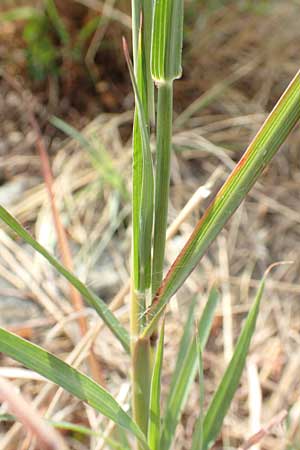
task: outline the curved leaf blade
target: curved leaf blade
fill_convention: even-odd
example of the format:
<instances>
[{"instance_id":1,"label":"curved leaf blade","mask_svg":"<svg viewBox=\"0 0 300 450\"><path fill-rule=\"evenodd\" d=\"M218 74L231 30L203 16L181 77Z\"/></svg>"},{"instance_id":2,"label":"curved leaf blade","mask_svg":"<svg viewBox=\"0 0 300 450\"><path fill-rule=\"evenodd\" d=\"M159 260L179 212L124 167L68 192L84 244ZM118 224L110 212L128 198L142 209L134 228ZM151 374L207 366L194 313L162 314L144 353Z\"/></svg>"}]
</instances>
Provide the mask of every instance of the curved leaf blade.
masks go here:
<instances>
[{"instance_id":1,"label":"curved leaf blade","mask_svg":"<svg viewBox=\"0 0 300 450\"><path fill-rule=\"evenodd\" d=\"M40 347L25 340L0 327L0 351L23 364L28 368L35 371L54 383L60 386L70 393L86 403L122 427L134 434L139 440L145 449L148 448L144 435L137 425L110 394L103 388L90 378Z\"/></svg>"},{"instance_id":2,"label":"curved leaf blade","mask_svg":"<svg viewBox=\"0 0 300 450\"><path fill-rule=\"evenodd\" d=\"M124 199L128 200L129 194L121 174L114 168L113 161L109 157L108 153L103 146L99 142L99 146L96 147L91 140L86 137L83 132L79 131L58 117L52 116L49 120L52 125L53 125L79 144L81 148L87 151L90 157L92 163L103 179L106 182L119 192Z\"/></svg>"},{"instance_id":3,"label":"curved leaf blade","mask_svg":"<svg viewBox=\"0 0 300 450\"><path fill-rule=\"evenodd\" d=\"M76 277L61 264L40 244L25 230L22 226L4 207L0 205L0 218L20 237L40 254L45 257L52 266L66 279L79 291L86 300L88 304L95 309L104 322L118 339L124 348L129 353L130 351L130 341L128 333L115 316L109 309L103 300L102 300L93 293Z\"/></svg>"},{"instance_id":4,"label":"curved leaf blade","mask_svg":"<svg viewBox=\"0 0 300 450\"><path fill-rule=\"evenodd\" d=\"M173 439L175 435L175 431L183 408L187 399L190 387L195 377L197 366L197 349L196 340L194 337L187 345L184 358L180 366L176 364L176 372L174 372L172 383L168 395L160 442L160 448L164 450L169 450ZM218 293L214 287L210 292L208 300L198 325L197 333L200 347L203 350L206 344L210 331L214 315L218 300Z\"/></svg>"},{"instance_id":5,"label":"curved leaf blade","mask_svg":"<svg viewBox=\"0 0 300 450\"><path fill-rule=\"evenodd\" d=\"M206 414L203 423L203 439L202 450L208 450L217 437L219 433L225 416L228 410L239 384L240 380L245 364L250 345L251 339L255 330L256 323L262 296L265 284L265 277L264 277L258 290L254 303L249 312L244 326L239 338L232 358L228 366Z\"/></svg>"},{"instance_id":6,"label":"curved leaf blade","mask_svg":"<svg viewBox=\"0 0 300 450\"><path fill-rule=\"evenodd\" d=\"M181 286L196 266L210 245L220 232L228 220L240 204L287 137L300 118L300 70L294 78L266 120L243 156L198 223L186 244L174 262L162 283L160 288L147 312L149 320L147 327L143 330L143 338L150 336L170 299Z\"/></svg>"}]
</instances>

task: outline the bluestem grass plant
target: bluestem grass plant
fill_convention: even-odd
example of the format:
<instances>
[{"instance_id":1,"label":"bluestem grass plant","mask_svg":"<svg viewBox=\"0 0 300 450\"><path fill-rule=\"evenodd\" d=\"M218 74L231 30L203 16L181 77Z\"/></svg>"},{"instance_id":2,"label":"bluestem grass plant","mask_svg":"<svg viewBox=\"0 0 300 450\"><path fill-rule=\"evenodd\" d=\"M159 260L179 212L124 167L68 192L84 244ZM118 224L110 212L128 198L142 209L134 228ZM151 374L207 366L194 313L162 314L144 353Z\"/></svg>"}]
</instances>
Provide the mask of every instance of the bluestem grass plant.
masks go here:
<instances>
[{"instance_id":1,"label":"bluestem grass plant","mask_svg":"<svg viewBox=\"0 0 300 450\"><path fill-rule=\"evenodd\" d=\"M218 301L218 293L214 288L210 291L201 318L195 321L196 297L192 302L179 347L175 368L164 407L161 408L161 390L163 363L165 311L171 298L184 282L246 195L262 172L290 133L300 117L300 71L293 79L239 162L198 223L184 247L164 277L163 270L165 251L172 141L173 83L181 74L181 58L183 31L183 0L132 0L133 66L125 42L124 49L135 97L136 106L133 131L132 246L132 257L130 333L119 321L106 304L42 247L4 207L0 206L0 217L16 234L47 259L52 266L77 289L103 320L132 359L132 409L130 413L125 411L107 390L88 377L40 347L26 341L4 329L0 328L0 350L60 386L104 415L135 438L135 444L131 439L129 447L141 450L170 450L192 382L199 371L199 412L190 450L208 450L218 437L225 416L238 386L255 328L265 281L264 277L244 325L231 360L208 408L204 411L204 381L202 357L211 327ZM156 129L156 151L154 161L150 148L150 130L152 124ZM107 448L114 448L116 443L107 442Z\"/></svg>"}]
</instances>

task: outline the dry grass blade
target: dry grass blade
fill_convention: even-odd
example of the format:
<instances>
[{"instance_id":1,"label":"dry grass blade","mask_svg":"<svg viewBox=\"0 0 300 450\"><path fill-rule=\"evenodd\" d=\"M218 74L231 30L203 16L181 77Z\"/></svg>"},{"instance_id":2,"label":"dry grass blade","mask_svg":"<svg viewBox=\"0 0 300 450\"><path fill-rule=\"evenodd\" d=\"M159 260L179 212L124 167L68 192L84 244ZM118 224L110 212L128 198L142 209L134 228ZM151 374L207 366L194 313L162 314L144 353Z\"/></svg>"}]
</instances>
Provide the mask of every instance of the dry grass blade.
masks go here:
<instances>
[{"instance_id":1,"label":"dry grass blade","mask_svg":"<svg viewBox=\"0 0 300 450\"><path fill-rule=\"evenodd\" d=\"M256 433L248 439L242 445L238 450L247 450L249 449L261 441L267 434L271 433L273 428L281 424L285 420L289 413L285 410L283 410L270 421L266 426L262 428Z\"/></svg>"},{"instance_id":2,"label":"dry grass blade","mask_svg":"<svg viewBox=\"0 0 300 450\"><path fill-rule=\"evenodd\" d=\"M27 402L24 399L21 395L17 393L14 386L9 382L1 378L0 379L0 401L6 403L10 412L16 416L23 424L27 430L37 437L41 449L48 450L67 450L69 448L58 433L50 426L45 423L33 407Z\"/></svg>"},{"instance_id":3,"label":"dry grass blade","mask_svg":"<svg viewBox=\"0 0 300 450\"><path fill-rule=\"evenodd\" d=\"M65 230L61 221L55 198L54 185L54 180L46 147L41 130L33 110L30 105L30 101L26 101L22 87L18 82L7 75L3 75L6 80L19 94L23 103L27 105L28 119L36 135L36 148L40 158L42 171L50 203L54 225L56 230L59 247L63 264L71 272L74 270L73 261ZM104 376L102 372L102 369L92 350L91 351L89 357L89 363L92 375L99 382L104 386ZM76 312L80 312L84 307L84 303L79 293L72 284L69 284L70 299ZM83 315L79 315L78 322L82 336L87 332L88 328L86 319Z\"/></svg>"},{"instance_id":4,"label":"dry grass blade","mask_svg":"<svg viewBox=\"0 0 300 450\"><path fill-rule=\"evenodd\" d=\"M18 236L22 238L39 253L45 257L51 265L57 269L60 274L76 287L76 288L85 298L88 303L96 310L103 320L119 340L126 351L129 351L129 338L127 330L125 329L114 315L107 307L104 301L91 292L84 284L62 265L42 246L34 239L10 213L0 205L0 217Z\"/></svg>"}]
</instances>

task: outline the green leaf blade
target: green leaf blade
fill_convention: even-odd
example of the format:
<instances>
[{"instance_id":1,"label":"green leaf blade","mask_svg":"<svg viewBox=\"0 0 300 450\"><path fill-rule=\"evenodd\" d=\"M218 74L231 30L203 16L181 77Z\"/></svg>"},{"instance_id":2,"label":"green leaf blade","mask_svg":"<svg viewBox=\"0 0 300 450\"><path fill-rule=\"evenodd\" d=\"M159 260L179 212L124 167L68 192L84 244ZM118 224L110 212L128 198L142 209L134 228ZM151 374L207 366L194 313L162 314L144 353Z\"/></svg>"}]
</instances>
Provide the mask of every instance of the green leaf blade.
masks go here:
<instances>
[{"instance_id":1,"label":"green leaf blade","mask_svg":"<svg viewBox=\"0 0 300 450\"><path fill-rule=\"evenodd\" d=\"M104 322L118 339L125 350L129 353L130 351L130 341L128 333L111 311L109 309L103 300L102 300L93 293L76 277L61 264L40 244L25 230L22 226L5 208L0 205L0 217L12 230L35 250L40 254L45 257L52 266L66 279L79 291L86 300L97 312Z\"/></svg>"},{"instance_id":2,"label":"green leaf blade","mask_svg":"<svg viewBox=\"0 0 300 450\"><path fill-rule=\"evenodd\" d=\"M198 300L197 295L192 299L187 318L184 326L184 330L181 338L179 347L175 366L172 378L170 383L169 392L171 392L174 388L177 378L176 374L178 373L183 364L183 362L186 356L187 350L192 339L194 331L194 327L195 317L194 319L196 305Z\"/></svg>"},{"instance_id":3,"label":"green leaf blade","mask_svg":"<svg viewBox=\"0 0 300 450\"><path fill-rule=\"evenodd\" d=\"M139 165L136 175L138 178L134 181L135 185L133 190L134 194L140 197L140 200L133 198L133 204L140 207L138 211L134 210L134 214L139 214L138 220L139 224L139 228L135 232L138 240L139 262L139 284L138 288L142 293L151 287L151 268L152 264L151 259L152 235L154 202L154 182L153 165L150 144L147 110L143 101L143 95L145 100L146 91L146 87L141 66L143 60L141 52L142 41L140 39L139 55L138 60L140 63L138 73L138 80L136 80L134 72L125 39L123 42L124 51L132 84L135 96L136 108L138 121L137 123L141 144L141 150L139 149ZM138 219L134 218L134 226ZM135 260L134 264L135 268L137 264Z\"/></svg>"},{"instance_id":4,"label":"green leaf blade","mask_svg":"<svg viewBox=\"0 0 300 450\"><path fill-rule=\"evenodd\" d=\"M95 147L91 141L85 137L85 135L61 119L53 115L50 119L50 123L63 132L68 136L79 144L83 149L87 151L95 168L100 174L104 181L116 189L125 200L129 200L129 195L124 180L114 167L112 162L104 148L99 145L99 149Z\"/></svg>"},{"instance_id":5,"label":"green leaf blade","mask_svg":"<svg viewBox=\"0 0 300 450\"><path fill-rule=\"evenodd\" d=\"M169 450L173 439L175 435L175 431L183 408L185 404L191 385L195 377L197 366L197 352L196 339L194 338L186 345L185 357L181 365L176 364L177 371L173 374L174 382L171 382L171 386L168 395L164 419L161 432L160 447L163 450ZM201 348L203 350L206 344L210 331L214 315L218 300L218 292L213 288L210 293L208 300L198 325L198 336ZM183 339L185 334L184 332Z\"/></svg>"},{"instance_id":6,"label":"green leaf blade","mask_svg":"<svg viewBox=\"0 0 300 450\"><path fill-rule=\"evenodd\" d=\"M203 360L202 353L201 342L199 334L197 334L196 339L197 352L198 358L199 380L199 398L200 408L199 415L196 421L195 428L193 434L192 445L191 450L203 450L203 429L204 407L204 377Z\"/></svg>"},{"instance_id":7,"label":"green leaf blade","mask_svg":"<svg viewBox=\"0 0 300 450\"><path fill-rule=\"evenodd\" d=\"M265 279L264 277L259 288L253 305L249 313L241 334L239 338L232 358L227 368L219 386L212 400L203 422L203 445L202 450L207 450L217 437L221 429L222 423L232 401L234 395L238 387L242 372L244 368L252 337L255 330L256 323L262 296L265 284Z\"/></svg>"},{"instance_id":8,"label":"green leaf blade","mask_svg":"<svg viewBox=\"0 0 300 450\"><path fill-rule=\"evenodd\" d=\"M154 5L152 36L151 70L154 81L158 83L171 82L176 78L180 78L182 73L181 60L183 33L183 18L184 14L183 7L183 0L155 0Z\"/></svg>"},{"instance_id":9,"label":"green leaf blade","mask_svg":"<svg viewBox=\"0 0 300 450\"><path fill-rule=\"evenodd\" d=\"M66 46L70 43L70 36L65 25L63 20L60 16L59 14L55 3L54 0L46 0L46 8L49 18L51 21L63 45Z\"/></svg>"},{"instance_id":10,"label":"green leaf blade","mask_svg":"<svg viewBox=\"0 0 300 450\"><path fill-rule=\"evenodd\" d=\"M3 22L10 22L20 20L29 20L41 17L41 13L40 12L37 8L26 6L22 7L14 8L7 10L9 11L1 12L0 15L0 23Z\"/></svg>"},{"instance_id":11,"label":"green leaf blade","mask_svg":"<svg viewBox=\"0 0 300 450\"><path fill-rule=\"evenodd\" d=\"M279 149L300 118L300 70L281 97L243 156L198 223L186 244L171 267L162 284L148 311L148 315L151 319L143 333L143 337L150 336L170 299L181 286L200 260L210 245L220 232L228 220L240 204L270 161Z\"/></svg>"},{"instance_id":12,"label":"green leaf blade","mask_svg":"<svg viewBox=\"0 0 300 450\"><path fill-rule=\"evenodd\" d=\"M144 435L136 424L131 418L108 392L90 378L72 367L66 363L40 347L25 340L1 328L0 329L0 351L23 364L28 368L35 371L54 383L60 386L73 395L85 402L117 424L134 434L139 440L145 449L148 449Z\"/></svg>"}]
</instances>

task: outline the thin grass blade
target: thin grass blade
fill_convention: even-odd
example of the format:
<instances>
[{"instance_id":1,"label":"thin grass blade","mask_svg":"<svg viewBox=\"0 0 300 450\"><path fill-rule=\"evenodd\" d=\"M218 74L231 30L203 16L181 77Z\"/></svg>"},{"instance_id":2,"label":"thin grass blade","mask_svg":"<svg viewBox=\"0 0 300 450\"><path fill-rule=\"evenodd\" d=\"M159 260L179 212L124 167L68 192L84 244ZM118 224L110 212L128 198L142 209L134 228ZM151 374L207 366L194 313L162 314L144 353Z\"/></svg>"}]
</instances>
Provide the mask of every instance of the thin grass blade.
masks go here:
<instances>
[{"instance_id":1,"label":"thin grass blade","mask_svg":"<svg viewBox=\"0 0 300 450\"><path fill-rule=\"evenodd\" d=\"M45 4L47 13L52 23L55 28L58 35L63 45L66 46L70 43L70 36L64 23L58 12L56 5L54 1L55 0L45 0Z\"/></svg>"},{"instance_id":2,"label":"thin grass blade","mask_svg":"<svg viewBox=\"0 0 300 450\"><path fill-rule=\"evenodd\" d=\"M169 388L169 392L173 391L177 378L176 374L179 372L183 364L189 346L194 334L195 312L195 308L197 304L198 299L197 294L192 300L188 313L188 316L184 328L183 334L180 341L176 362L172 378L170 384Z\"/></svg>"},{"instance_id":3,"label":"thin grass blade","mask_svg":"<svg viewBox=\"0 0 300 450\"><path fill-rule=\"evenodd\" d=\"M126 351L130 353L130 341L128 333L111 311L109 309L103 300L102 300L93 293L76 277L62 265L40 244L25 230L22 226L5 208L0 205L0 217L14 232L39 253L46 258L51 265L65 278L79 291L86 300L88 304L94 308L105 323L118 339Z\"/></svg>"},{"instance_id":4,"label":"thin grass blade","mask_svg":"<svg viewBox=\"0 0 300 450\"><path fill-rule=\"evenodd\" d=\"M170 299L181 286L200 260L210 245L220 232L228 220L240 204L257 179L300 119L300 70L294 78L261 128L243 156L223 186L198 223L188 241L171 267L151 305L148 311L149 322L143 333L143 337L150 336L155 328L160 317Z\"/></svg>"},{"instance_id":5,"label":"thin grass blade","mask_svg":"<svg viewBox=\"0 0 300 450\"><path fill-rule=\"evenodd\" d=\"M201 343L199 335L197 333L196 338L196 343L198 359L199 379L199 399L200 409L198 418L197 418L193 434L192 445L191 450L203 450L203 430L204 408L204 382L203 361Z\"/></svg>"},{"instance_id":6,"label":"thin grass blade","mask_svg":"<svg viewBox=\"0 0 300 450\"><path fill-rule=\"evenodd\" d=\"M265 284L265 278L264 276L258 290L254 303L249 312L244 326L239 338L232 358L228 366L206 414L203 423L203 441L202 450L208 450L218 436L221 429L224 418L228 410L239 384L240 380L245 364L250 345L251 339L254 333L262 296Z\"/></svg>"},{"instance_id":7,"label":"thin grass blade","mask_svg":"<svg viewBox=\"0 0 300 450\"><path fill-rule=\"evenodd\" d=\"M138 123L142 144L142 170L140 182L140 192L135 193L140 196L139 213L140 229L139 234L140 272L140 276L143 280L139 283L143 291L151 286L151 254L154 196L154 183L153 166L150 146L150 142L147 117L143 103L130 59L125 39L123 41L124 51L133 88L135 96L137 114L138 116ZM138 76L140 80L139 84L142 84L142 75ZM145 91L145 85L141 92Z\"/></svg>"},{"instance_id":8,"label":"thin grass blade","mask_svg":"<svg viewBox=\"0 0 300 450\"><path fill-rule=\"evenodd\" d=\"M171 385L166 404L165 414L161 432L160 447L163 450L167 450L171 447L172 441L175 435L175 431L180 418L181 412L186 402L190 387L195 377L197 366L197 352L196 337L191 340L186 348L186 354L182 363L174 373L173 377L175 381ZM209 336L213 319L218 300L218 292L213 288L210 293L208 300L199 323L197 332L202 352Z\"/></svg>"},{"instance_id":9,"label":"thin grass blade","mask_svg":"<svg viewBox=\"0 0 300 450\"><path fill-rule=\"evenodd\" d=\"M56 116L52 116L49 121L57 128L62 131L68 136L77 142L84 149L89 153L92 162L96 170L98 170L102 178L115 189L127 200L129 199L129 194L121 174L114 168L109 156L103 147L96 148L91 141L84 136L85 135Z\"/></svg>"},{"instance_id":10,"label":"thin grass blade","mask_svg":"<svg viewBox=\"0 0 300 450\"><path fill-rule=\"evenodd\" d=\"M144 435L136 424L111 395L103 388L90 378L83 374L66 363L38 346L27 341L1 328L0 329L0 351L23 364L28 368L35 371L54 383L60 386L73 395L85 402L117 424L134 434L146 450L148 448Z\"/></svg>"},{"instance_id":11,"label":"thin grass blade","mask_svg":"<svg viewBox=\"0 0 300 450\"><path fill-rule=\"evenodd\" d=\"M163 322L160 333L153 370L150 393L150 401L148 431L148 444L151 450L159 450L160 434L160 426L161 418L160 411L161 389L161 376L163 360L164 344L164 322Z\"/></svg>"},{"instance_id":12,"label":"thin grass blade","mask_svg":"<svg viewBox=\"0 0 300 450\"><path fill-rule=\"evenodd\" d=\"M133 55L133 59L134 63L135 73L137 73L137 68L138 46L140 28L141 8L141 0L131 0L132 25L132 39Z\"/></svg>"},{"instance_id":13,"label":"thin grass blade","mask_svg":"<svg viewBox=\"0 0 300 450\"><path fill-rule=\"evenodd\" d=\"M150 340L137 338L145 321L145 310L151 287L152 267L151 255L154 199L154 180L152 159L150 147L149 114L150 116L148 83L149 79L149 62L146 57L145 26L141 15L137 53L135 57L135 74L133 69L125 39L123 39L123 47L135 97L135 111L133 139L133 262L133 274L132 279L130 317L132 350L132 404L133 416L142 431L147 435L151 376L151 365ZM144 9L147 5L152 7L147 0L142 0L141 5ZM138 30L134 29L135 25L133 16L133 33Z\"/></svg>"},{"instance_id":14,"label":"thin grass blade","mask_svg":"<svg viewBox=\"0 0 300 450\"><path fill-rule=\"evenodd\" d=\"M81 434L84 436L93 436L102 438L109 448L116 450L131 450L129 445L127 441L122 440L121 442L117 439L106 436L104 432L96 431L87 427L73 423L68 422L64 421L59 421L47 420L47 422L55 428L68 431L73 432L77 434ZM119 428L113 432L119 437L120 433L126 434L126 432L123 428L117 427Z\"/></svg>"},{"instance_id":15,"label":"thin grass blade","mask_svg":"<svg viewBox=\"0 0 300 450\"><path fill-rule=\"evenodd\" d=\"M154 84L152 79L151 70L151 38L152 28L153 6L153 0L142 0L142 24L141 31L143 35L143 50L144 68L143 79L146 85L147 99L147 108L149 121L154 122L155 118L154 97Z\"/></svg>"},{"instance_id":16,"label":"thin grass blade","mask_svg":"<svg viewBox=\"0 0 300 450\"><path fill-rule=\"evenodd\" d=\"M23 6L23 7L12 8L7 11L3 12L0 13L0 23L3 22L10 22L20 20L29 20L36 17L40 17L41 15L40 11L36 8L27 6Z\"/></svg>"},{"instance_id":17,"label":"thin grass blade","mask_svg":"<svg viewBox=\"0 0 300 450\"><path fill-rule=\"evenodd\" d=\"M136 83L135 94L138 93L145 118L144 125L140 118L140 110L137 100L135 111L133 133L132 209L132 220L133 224L132 237L133 243L132 266L134 296L139 299L139 306L132 306L133 316L135 309L139 317L143 317L146 302L145 297L145 290L148 288L151 281L151 241L153 216L151 220L151 228L150 235L145 236L145 225L148 221L150 226L150 218L146 220L143 204L143 197L146 201L144 188L147 186L147 162L145 165L145 158L148 159L147 152L142 134L145 134L143 128L146 125L149 141L150 120L154 120L154 88L150 70L150 52L152 17L152 0L132 0L132 33L134 68L134 75L130 74L132 80L135 76ZM134 328L138 328L139 332L140 321L134 320L135 323ZM150 205L153 209L153 199L148 199ZM128 54L126 55L127 63L130 63ZM154 195L150 190L149 195ZM145 321L141 319L141 324Z\"/></svg>"},{"instance_id":18,"label":"thin grass blade","mask_svg":"<svg viewBox=\"0 0 300 450\"><path fill-rule=\"evenodd\" d=\"M60 421L50 420L44 419L48 424L58 429L72 432L86 436L102 437L105 441L110 447L115 448L119 450L123 450L125 448L129 450L128 446L122 447L119 443L112 439L104 436L104 432L97 431L82 425L75 423L64 421ZM14 422L18 420L15 416L8 414L0 414L0 422L6 421L10 422Z\"/></svg>"}]
</instances>

